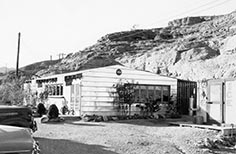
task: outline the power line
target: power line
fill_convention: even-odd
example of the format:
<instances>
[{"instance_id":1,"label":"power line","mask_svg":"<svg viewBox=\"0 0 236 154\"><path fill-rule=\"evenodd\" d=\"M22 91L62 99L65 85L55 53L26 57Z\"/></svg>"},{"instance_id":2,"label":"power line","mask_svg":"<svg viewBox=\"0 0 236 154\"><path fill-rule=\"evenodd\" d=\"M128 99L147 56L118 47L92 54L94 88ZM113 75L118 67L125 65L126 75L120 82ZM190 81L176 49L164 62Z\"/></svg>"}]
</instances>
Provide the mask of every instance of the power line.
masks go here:
<instances>
[{"instance_id":1,"label":"power line","mask_svg":"<svg viewBox=\"0 0 236 154\"><path fill-rule=\"evenodd\" d=\"M183 15L187 14L188 13L196 13L211 9L218 6L222 5L228 2L233 1L231 0L225 0L221 2L221 0L214 0L210 1L199 6L192 8L194 9L189 9L186 11L180 13L173 16L172 16L162 19L148 25L152 25L158 22L164 21L165 19L165 21L171 18L177 17ZM131 34L126 35L122 35L122 36L115 38L117 39L121 39L126 37L135 36L135 35L143 33L143 31L141 30L136 32L135 32ZM32 50L28 44L27 45L25 41L23 41L28 49L28 50Z\"/></svg>"},{"instance_id":2,"label":"power line","mask_svg":"<svg viewBox=\"0 0 236 154\"><path fill-rule=\"evenodd\" d=\"M187 14L194 12L195 13L198 13L200 11L195 12L194 11L198 10L198 9L212 4L216 2L220 1L222 0L214 0L209 2L208 2L199 6L188 10L172 16L170 16L166 18L164 18L153 23L151 24L155 24L155 23L164 21L169 20L172 18L174 18Z\"/></svg>"},{"instance_id":3,"label":"power line","mask_svg":"<svg viewBox=\"0 0 236 154\"><path fill-rule=\"evenodd\" d=\"M202 9L198 11L194 12L195 13L201 12L207 10L214 8L228 2L233 1L231 0L226 0L218 4L216 4L212 6L208 7L204 9Z\"/></svg>"}]
</instances>

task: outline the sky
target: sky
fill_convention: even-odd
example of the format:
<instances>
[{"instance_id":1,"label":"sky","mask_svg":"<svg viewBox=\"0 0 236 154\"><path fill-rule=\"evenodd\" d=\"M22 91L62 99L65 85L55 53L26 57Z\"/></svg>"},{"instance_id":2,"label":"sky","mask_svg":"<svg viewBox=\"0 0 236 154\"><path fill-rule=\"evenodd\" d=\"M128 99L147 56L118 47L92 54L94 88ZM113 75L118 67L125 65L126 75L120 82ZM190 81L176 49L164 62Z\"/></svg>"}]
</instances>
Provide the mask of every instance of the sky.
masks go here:
<instances>
[{"instance_id":1,"label":"sky","mask_svg":"<svg viewBox=\"0 0 236 154\"><path fill-rule=\"evenodd\" d=\"M174 19L190 16L215 15L227 14L236 10L236 0L0 0L0 66L15 67L16 63L18 33L21 32L20 47L19 66L22 67L32 63L45 60L49 60L51 55L53 59L58 59L58 54L62 53L66 54L73 53L80 51L91 45L95 44L98 39L107 34L115 32L131 30L134 26L137 29L143 29L163 27L167 26L168 22Z\"/></svg>"}]
</instances>

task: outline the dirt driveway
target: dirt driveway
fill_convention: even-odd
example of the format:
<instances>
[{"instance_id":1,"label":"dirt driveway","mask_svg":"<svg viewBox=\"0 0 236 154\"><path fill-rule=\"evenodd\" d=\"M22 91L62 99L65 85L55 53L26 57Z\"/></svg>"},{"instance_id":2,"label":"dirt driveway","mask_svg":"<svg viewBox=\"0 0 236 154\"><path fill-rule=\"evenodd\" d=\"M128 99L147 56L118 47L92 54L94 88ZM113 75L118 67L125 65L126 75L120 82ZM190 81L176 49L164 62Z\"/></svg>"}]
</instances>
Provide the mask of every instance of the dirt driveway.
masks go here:
<instances>
[{"instance_id":1,"label":"dirt driveway","mask_svg":"<svg viewBox=\"0 0 236 154\"><path fill-rule=\"evenodd\" d=\"M166 122L158 120L149 120L145 119L141 120L130 120L107 122L101 122L97 123L93 122L73 121L67 121L63 123L51 124L41 124L37 118L39 130L34 134L35 138L40 142L40 146L43 154L200 154L202 153L206 154L210 152L203 149L197 148L197 142L207 137L212 137L216 135L216 132L207 130L190 128L184 128L169 126ZM222 154L231 152L217 151Z\"/></svg>"}]
</instances>

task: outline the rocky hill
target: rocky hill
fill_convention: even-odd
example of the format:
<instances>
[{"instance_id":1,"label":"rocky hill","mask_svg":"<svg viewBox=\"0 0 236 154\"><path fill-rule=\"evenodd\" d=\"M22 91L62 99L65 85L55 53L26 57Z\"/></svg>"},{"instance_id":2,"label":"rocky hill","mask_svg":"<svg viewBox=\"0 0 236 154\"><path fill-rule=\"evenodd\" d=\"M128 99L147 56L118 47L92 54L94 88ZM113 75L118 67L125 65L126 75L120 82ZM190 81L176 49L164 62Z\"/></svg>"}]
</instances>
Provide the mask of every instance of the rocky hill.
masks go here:
<instances>
[{"instance_id":1,"label":"rocky hill","mask_svg":"<svg viewBox=\"0 0 236 154\"><path fill-rule=\"evenodd\" d=\"M20 68L19 72L19 76L23 77L25 79L29 79L33 77L35 74L37 77L37 72L41 71L42 70L48 69L54 65L60 62L61 60L61 59L59 60L51 60L43 61L31 64ZM6 81L12 81L16 76L16 72L14 68L8 68L2 67L2 72L0 67L0 85L4 79L5 82ZM60 73L62 72L54 71L54 75L56 73ZM2 73L3 71L5 73Z\"/></svg>"},{"instance_id":2,"label":"rocky hill","mask_svg":"<svg viewBox=\"0 0 236 154\"><path fill-rule=\"evenodd\" d=\"M167 27L150 29L134 30L114 33L104 36L96 42L97 43L76 53L67 55L68 56L52 66L37 72L37 75L46 75L71 71L79 70L120 63L129 67L184 79L197 80L215 78L235 78L236 76L236 11L229 14L218 16L188 17L171 21L169 23Z\"/></svg>"},{"instance_id":3,"label":"rocky hill","mask_svg":"<svg viewBox=\"0 0 236 154\"><path fill-rule=\"evenodd\" d=\"M37 74L37 72L41 71L42 70L50 69L54 68L54 65L60 63L61 61L61 59L57 59L59 60L49 60L38 62L25 66L19 69L23 72L24 72L25 75L30 76ZM55 69L54 74L57 73L61 73L60 71L56 71Z\"/></svg>"},{"instance_id":4,"label":"rocky hill","mask_svg":"<svg viewBox=\"0 0 236 154\"><path fill-rule=\"evenodd\" d=\"M2 67L0 67L0 74L4 75L2 74L5 74L7 72L14 70L14 68ZM1 76L2 75L0 75L0 76Z\"/></svg>"}]
</instances>

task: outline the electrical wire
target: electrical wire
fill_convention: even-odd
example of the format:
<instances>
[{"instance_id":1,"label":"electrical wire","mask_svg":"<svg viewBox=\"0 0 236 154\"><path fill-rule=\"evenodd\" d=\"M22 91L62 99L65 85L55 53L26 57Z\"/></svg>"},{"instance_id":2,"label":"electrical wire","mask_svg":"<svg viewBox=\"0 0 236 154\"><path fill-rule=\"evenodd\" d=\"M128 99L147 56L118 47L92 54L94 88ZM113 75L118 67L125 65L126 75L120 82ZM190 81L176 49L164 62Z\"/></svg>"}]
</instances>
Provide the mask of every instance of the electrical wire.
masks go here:
<instances>
[{"instance_id":1,"label":"electrical wire","mask_svg":"<svg viewBox=\"0 0 236 154\"><path fill-rule=\"evenodd\" d=\"M231 1L233 0L226 0L220 3L218 3L212 6L202 9L197 11L197 9L207 6L216 2L218 2L221 0L214 0L199 6L188 11L183 12L174 16L171 17L174 17L186 14L187 13L191 13L189 12L194 13L196 13L211 9L217 6L223 5L223 4ZM115 38L118 39L116 40L121 39L127 37L134 36L138 34L139 34L143 33L142 29L141 31L127 35ZM164 20L168 20L166 19L161 19ZM160 19L159 21L161 21ZM157 23L156 21L155 23Z\"/></svg>"},{"instance_id":2,"label":"electrical wire","mask_svg":"<svg viewBox=\"0 0 236 154\"><path fill-rule=\"evenodd\" d=\"M220 0L214 0L209 2L194 8L188 10L180 13L173 16L170 16L166 18L164 18L153 23L151 24L155 24L155 23L164 21L169 20L173 18L176 18L181 16L184 15L191 13L197 13L202 11L195 11L198 10L200 8L213 4L219 1L222 1ZM230 1L232 0L228 0Z\"/></svg>"}]
</instances>

